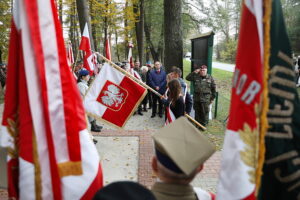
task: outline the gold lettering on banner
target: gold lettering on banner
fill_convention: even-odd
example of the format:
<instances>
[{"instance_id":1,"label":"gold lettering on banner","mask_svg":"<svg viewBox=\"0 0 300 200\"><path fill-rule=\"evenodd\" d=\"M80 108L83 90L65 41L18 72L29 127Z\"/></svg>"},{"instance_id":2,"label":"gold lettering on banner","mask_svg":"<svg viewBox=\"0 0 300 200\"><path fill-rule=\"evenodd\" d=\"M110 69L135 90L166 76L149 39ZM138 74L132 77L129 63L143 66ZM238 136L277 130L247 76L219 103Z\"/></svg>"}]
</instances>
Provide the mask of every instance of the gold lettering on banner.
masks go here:
<instances>
[{"instance_id":1,"label":"gold lettering on banner","mask_svg":"<svg viewBox=\"0 0 300 200\"><path fill-rule=\"evenodd\" d=\"M286 123L290 124L292 122L292 118L278 118L274 117L272 118L268 118L269 123L280 124L286 124Z\"/></svg>"},{"instance_id":2,"label":"gold lettering on banner","mask_svg":"<svg viewBox=\"0 0 300 200\"><path fill-rule=\"evenodd\" d=\"M286 99L294 100L295 98L295 94L281 89L279 89L273 86L273 83L275 83L279 84L283 86L294 88L295 86L295 82L293 81L278 77L277 75L276 77L277 72L279 72L295 77L295 75L294 71L290 69L283 66L275 65L270 71L269 90L270 93L275 95L278 96L282 97Z\"/></svg>"},{"instance_id":3,"label":"gold lettering on banner","mask_svg":"<svg viewBox=\"0 0 300 200\"><path fill-rule=\"evenodd\" d=\"M293 137L292 130L291 126L287 125L282 126L285 128L283 129L287 132L267 132L266 135L268 137L276 138L287 139L292 139Z\"/></svg>"},{"instance_id":4,"label":"gold lettering on banner","mask_svg":"<svg viewBox=\"0 0 300 200\"><path fill-rule=\"evenodd\" d=\"M268 112L269 115L287 116L291 116L294 110L294 106L291 101L285 100L284 102L284 106L288 108L287 110L282 109L282 106L279 104L275 104L274 109L270 109Z\"/></svg>"},{"instance_id":5,"label":"gold lettering on banner","mask_svg":"<svg viewBox=\"0 0 300 200\"><path fill-rule=\"evenodd\" d=\"M291 174L284 177L281 176L280 173L281 175L281 170L278 168L276 168L274 174L275 172L275 177L281 182L285 183L289 182L294 181L298 178L300 178L300 170L298 170L295 172Z\"/></svg>"},{"instance_id":6,"label":"gold lettering on banner","mask_svg":"<svg viewBox=\"0 0 300 200\"><path fill-rule=\"evenodd\" d=\"M292 151L289 152L285 153L284 153L276 157L265 161L265 163L269 165L269 164L273 164L279 162L290 159L291 158L298 156L298 154L296 150Z\"/></svg>"},{"instance_id":7,"label":"gold lettering on banner","mask_svg":"<svg viewBox=\"0 0 300 200\"><path fill-rule=\"evenodd\" d=\"M300 163L300 158L294 158L296 159L292 159L294 160L292 161L294 165L299 165Z\"/></svg>"},{"instance_id":8,"label":"gold lettering on banner","mask_svg":"<svg viewBox=\"0 0 300 200\"><path fill-rule=\"evenodd\" d=\"M281 51L279 51L277 55L277 56L283 60L291 66L293 66L293 59L292 59L287 55Z\"/></svg>"},{"instance_id":9,"label":"gold lettering on banner","mask_svg":"<svg viewBox=\"0 0 300 200\"><path fill-rule=\"evenodd\" d=\"M295 77L295 72L293 70L283 66L277 65L275 65L270 71L270 75L275 75L279 72L283 73L290 76Z\"/></svg>"}]
</instances>

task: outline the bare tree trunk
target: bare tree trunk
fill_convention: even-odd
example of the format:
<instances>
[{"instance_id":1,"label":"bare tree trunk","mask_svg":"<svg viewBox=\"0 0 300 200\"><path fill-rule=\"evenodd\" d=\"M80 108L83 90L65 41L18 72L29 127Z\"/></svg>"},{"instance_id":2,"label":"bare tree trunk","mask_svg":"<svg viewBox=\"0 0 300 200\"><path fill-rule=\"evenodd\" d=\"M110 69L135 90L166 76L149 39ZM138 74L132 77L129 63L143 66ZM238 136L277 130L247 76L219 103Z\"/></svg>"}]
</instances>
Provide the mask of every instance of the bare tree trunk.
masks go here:
<instances>
[{"instance_id":1,"label":"bare tree trunk","mask_svg":"<svg viewBox=\"0 0 300 200\"><path fill-rule=\"evenodd\" d=\"M182 57L183 55L183 48L181 20L181 16L182 4L181 0L164 0L164 39L165 37L164 44L164 65L167 72L169 72L172 66L176 66L182 69L183 61Z\"/></svg>"},{"instance_id":2,"label":"bare tree trunk","mask_svg":"<svg viewBox=\"0 0 300 200\"><path fill-rule=\"evenodd\" d=\"M158 45L157 51L156 52L155 47L152 41L151 34L151 30L150 32L151 26L151 22L149 25L148 21L152 21L145 18L147 17L144 14L144 29L146 41L151 53L152 57L155 63L155 61L160 61L160 53L162 49L163 43L163 37L161 37L161 39ZM161 34L162 36L163 34L163 29Z\"/></svg>"},{"instance_id":3,"label":"bare tree trunk","mask_svg":"<svg viewBox=\"0 0 300 200\"><path fill-rule=\"evenodd\" d=\"M138 4L134 5L134 12L137 16L137 21L135 24L136 35L138 50L139 60L142 66L144 64L143 60L144 50L144 39L143 35L144 31L144 0L140 0Z\"/></svg>"},{"instance_id":4,"label":"bare tree trunk","mask_svg":"<svg viewBox=\"0 0 300 200\"><path fill-rule=\"evenodd\" d=\"M94 50L94 44L93 39L91 33L91 28L89 16L89 12L86 0L76 0L77 9L79 21L81 33L83 33L84 28L86 23L87 23L89 31L89 36L92 50L93 48Z\"/></svg>"},{"instance_id":5,"label":"bare tree trunk","mask_svg":"<svg viewBox=\"0 0 300 200\"><path fill-rule=\"evenodd\" d=\"M105 50L105 44L108 37L108 16L107 18L108 11L108 7L109 3L108 0L105 0L105 14L106 12L104 19L104 35L103 48L104 46L103 51L103 55L105 55L106 57Z\"/></svg>"},{"instance_id":6,"label":"bare tree trunk","mask_svg":"<svg viewBox=\"0 0 300 200\"><path fill-rule=\"evenodd\" d=\"M129 43L128 38L128 32L126 28L128 25L126 13L125 12L124 22L125 32L124 36L125 34L124 41L124 46L125 52L124 50L125 56L125 60L127 60L128 54L127 49L128 51L128 41ZM126 0L125 5L125 9L127 9L128 5L128 0Z\"/></svg>"},{"instance_id":7,"label":"bare tree trunk","mask_svg":"<svg viewBox=\"0 0 300 200\"><path fill-rule=\"evenodd\" d=\"M120 62L120 57L118 45L118 33L116 28L115 30L115 39L116 51L116 55L119 62Z\"/></svg>"},{"instance_id":8,"label":"bare tree trunk","mask_svg":"<svg viewBox=\"0 0 300 200\"><path fill-rule=\"evenodd\" d=\"M95 19L93 11L93 4L94 0L90 0L89 3L90 11L91 21L92 21L91 24L91 30L94 43L94 50L97 51L98 51L98 48L96 36L96 24L94 23L92 23L94 20Z\"/></svg>"},{"instance_id":9,"label":"bare tree trunk","mask_svg":"<svg viewBox=\"0 0 300 200\"><path fill-rule=\"evenodd\" d=\"M0 46L0 63L2 63L3 62L2 57L2 50Z\"/></svg>"}]
</instances>

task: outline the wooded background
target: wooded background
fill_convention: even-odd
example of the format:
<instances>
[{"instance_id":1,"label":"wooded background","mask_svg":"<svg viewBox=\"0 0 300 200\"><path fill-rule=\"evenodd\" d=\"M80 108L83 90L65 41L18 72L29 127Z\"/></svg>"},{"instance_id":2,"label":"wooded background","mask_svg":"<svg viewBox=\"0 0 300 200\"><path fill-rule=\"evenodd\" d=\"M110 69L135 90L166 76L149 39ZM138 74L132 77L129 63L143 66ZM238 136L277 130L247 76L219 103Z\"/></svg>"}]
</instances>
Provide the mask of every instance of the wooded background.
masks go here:
<instances>
[{"instance_id":1,"label":"wooded background","mask_svg":"<svg viewBox=\"0 0 300 200\"><path fill-rule=\"evenodd\" d=\"M158 60L162 61L167 70L174 65L182 67L182 59L185 53L190 51L190 38L198 34L210 31L216 32L215 40L214 55L217 60L225 62L235 62L236 49L239 32L239 27L241 4L241 0L56 0L61 23L64 30L66 42L71 42L73 47L74 55L77 54L82 31L85 23L89 23L93 50L104 53L104 48L105 38L109 38L111 43L111 49L113 61L117 62L126 60L128 51L128 44L130 40L134 43L133 54L134 60L139 60L144 66L147 61L153 61ZM300 0L282 0L287 29L292 46L292 50L296 55L300 55ZM0 63L7 62L8 46L11 18L13 7L13 0L0 0Z\"/></svg>"}]
</instances>

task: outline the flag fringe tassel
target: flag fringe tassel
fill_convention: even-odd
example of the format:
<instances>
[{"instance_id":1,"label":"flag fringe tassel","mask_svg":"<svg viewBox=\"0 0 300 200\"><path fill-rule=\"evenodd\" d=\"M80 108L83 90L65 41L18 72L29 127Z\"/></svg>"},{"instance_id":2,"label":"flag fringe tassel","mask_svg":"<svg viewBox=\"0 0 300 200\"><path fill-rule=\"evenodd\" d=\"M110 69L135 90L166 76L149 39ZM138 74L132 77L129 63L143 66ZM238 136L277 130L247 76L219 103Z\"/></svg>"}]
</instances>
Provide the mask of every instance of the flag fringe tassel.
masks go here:
<instances>
[{"instance_id":1,"label":"flag fringe tassel","mask_svg":"<svg viewBox=\"0 0 300 200\"><path fill-rule=\"evenodd\" d=\"M265 159L265 135L268 128L267 113L269 108L268 89L269 70L270 70L269 64L270 52L270 30L272 6L272 0L265 0L263 5L264 9L264 16L263 20L264 30L264 45L263 68L263 81L262 104L262 108L260 118L260 129L259 144L259 148L258 163L256 173L256 196L258 194L261 182L261 178L263 174L263 171L262 171Z\"/></svg>"}]
</instances>

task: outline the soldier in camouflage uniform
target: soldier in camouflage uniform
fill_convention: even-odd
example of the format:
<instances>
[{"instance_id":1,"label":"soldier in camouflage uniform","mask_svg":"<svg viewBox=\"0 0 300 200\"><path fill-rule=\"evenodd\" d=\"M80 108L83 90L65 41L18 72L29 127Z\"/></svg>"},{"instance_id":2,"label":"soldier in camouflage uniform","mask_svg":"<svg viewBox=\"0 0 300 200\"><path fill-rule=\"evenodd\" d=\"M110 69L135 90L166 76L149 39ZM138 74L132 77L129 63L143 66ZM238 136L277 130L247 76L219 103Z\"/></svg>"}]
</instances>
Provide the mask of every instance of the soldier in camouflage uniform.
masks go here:
<instances>
[{"instance_id":1,"label":"soldier in camouflage uniform","mask_svg":"<svg viewBox=\"0 0 300 200\"><path fill-rule=\"evenodd\" d=\"M207 67L206 65L202 65L202 66L194 71L187 75L186 80L195 82L194 83L194 93L193 97L195 114L195 119L203 125L205 126L208 124L209 106L212 102L214 99L216 95L216 86L213 78L211 75L207 74Z\"/></svg>"}]
</instances>

